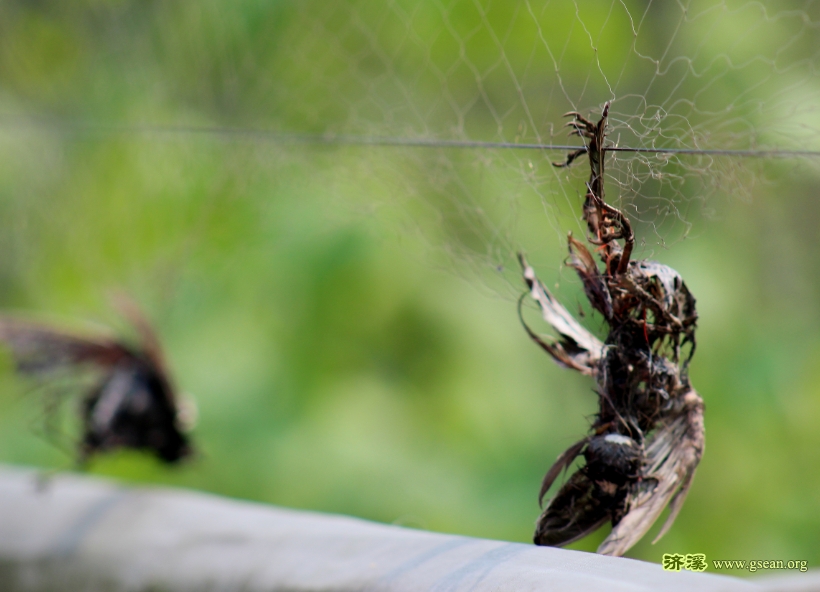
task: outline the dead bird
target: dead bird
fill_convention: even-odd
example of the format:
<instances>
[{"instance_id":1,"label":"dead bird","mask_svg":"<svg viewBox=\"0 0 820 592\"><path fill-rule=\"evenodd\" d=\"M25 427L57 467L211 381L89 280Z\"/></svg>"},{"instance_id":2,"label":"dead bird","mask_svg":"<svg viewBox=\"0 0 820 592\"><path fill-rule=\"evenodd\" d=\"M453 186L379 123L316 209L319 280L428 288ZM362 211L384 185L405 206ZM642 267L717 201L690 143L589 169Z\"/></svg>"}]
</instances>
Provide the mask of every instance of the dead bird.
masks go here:
<instances>
[{"instance_id":1,"label":"dead bird","mask_svg":"<svg viewBox=\"0 0 820 592\"><path fill-rule=\"evenodd\" d=\"M33 379L36 385L62 399L77 395L82 435L79 440L78 463L84 465L93 454L124 448L149 451L166 463L174 463L190 455L192 450L186 431L192 421L193 410L189 402L181 403L171 380L158 338L148 322L130 301L120 300L117 306L134 328L138 336L136 345L104 333L85 334L8 316L0 316L0 341L9 348L19 373Z\"/></svg>"},{"instance_id":2,"label":"dead bird","mask_svg":"<svg viewBox=\"0 0 820 592\"><path fill-rule=\"evenodd\" d=\"M591 306L603 316L610 330L604 343L578 323L537 278L523 256L519 257L528 291L519 302L519 315L524 297L529 294L540 307L544 320L557 332L557 338L541 338L522 321L529 336L560 364L596 379L599 409L590 434L561 454L542 481L539 503L560 473L569 468L577 457L583 456L585 462L559 489L537 521L534 542L539 545L563 546L593 532L609 520L614 527L597 552L620 557L646 533L668 504L671 511L656 541L671 527L684 501L704 449L703 401L689 383L688 366L695 349L696 301L677 272L655 261L630 261L635 239L627 216L604 201L605 134L609 103L596 124L571 111L571 134L583 137L586 145L555 166L567 166L584 153L589 156L591 172L583 207L583 217L589 231L588 241L596 247L604 269L581 242L568 235L569 264L578 273Z\"/></svg>"}]
</instances>

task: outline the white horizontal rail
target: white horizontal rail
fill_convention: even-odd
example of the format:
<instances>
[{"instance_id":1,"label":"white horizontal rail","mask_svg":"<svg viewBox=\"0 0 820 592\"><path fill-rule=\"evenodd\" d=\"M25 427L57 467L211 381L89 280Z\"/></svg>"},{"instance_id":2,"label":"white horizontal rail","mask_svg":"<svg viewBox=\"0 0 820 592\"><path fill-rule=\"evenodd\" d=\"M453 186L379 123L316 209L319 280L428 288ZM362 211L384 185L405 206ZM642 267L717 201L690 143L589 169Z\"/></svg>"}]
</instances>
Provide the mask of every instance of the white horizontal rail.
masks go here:
<instances>
[{"instance_id":1,"label":"white horizontal rail","mask_svg":"<svg viewBox=\"0 0 820 592\"><path fill-rule=\"evenodd\" d=\"M153 488L125 488L96 478L66 474L53 477L44 488L38 484L36 471L0 466L0 591L166 591L170 592L255 591L453 591L606 590L610 591L675 590L737 591L769 589L759 583L711 574L663 571L659 565L568 550L432 533L339 516L288 510L195 492ZM811 575L792 576L806 584Z\"/></svg>"}]
</instances>

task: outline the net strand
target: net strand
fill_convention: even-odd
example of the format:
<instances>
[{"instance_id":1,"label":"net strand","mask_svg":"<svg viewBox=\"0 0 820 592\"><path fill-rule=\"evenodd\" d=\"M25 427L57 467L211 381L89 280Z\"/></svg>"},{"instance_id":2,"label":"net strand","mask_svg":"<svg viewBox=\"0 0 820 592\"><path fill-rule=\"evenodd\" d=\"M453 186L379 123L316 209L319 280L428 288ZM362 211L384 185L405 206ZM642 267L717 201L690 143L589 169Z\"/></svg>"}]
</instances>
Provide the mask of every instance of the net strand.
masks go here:
<instances>
[{"instance_id":1,"label":"net strand","mask_svg":"<svg viewBox=\"0 0 820 592\"><path fill-rule=\"evenodd\" d=\"M475 149L495 150L499 149L569 151L584 149L585 145L493 141L451 140L432 138L412 138L381 136L366 136L343 134L309 134L281 132L256 128L168 125L136 125L78 122L13 122L5 121L0 129L43 128L48 130L81 134L130 135L202 135L230 139L248 139L286 144L320 144L327 145ZM697 155L739 157L744 158L779 158L820 157L820 150L804 150L773 148L769 149L722 149L643 147L613 145L605 148L605 152L647 154Z\"/></svg>"}]
</instances>

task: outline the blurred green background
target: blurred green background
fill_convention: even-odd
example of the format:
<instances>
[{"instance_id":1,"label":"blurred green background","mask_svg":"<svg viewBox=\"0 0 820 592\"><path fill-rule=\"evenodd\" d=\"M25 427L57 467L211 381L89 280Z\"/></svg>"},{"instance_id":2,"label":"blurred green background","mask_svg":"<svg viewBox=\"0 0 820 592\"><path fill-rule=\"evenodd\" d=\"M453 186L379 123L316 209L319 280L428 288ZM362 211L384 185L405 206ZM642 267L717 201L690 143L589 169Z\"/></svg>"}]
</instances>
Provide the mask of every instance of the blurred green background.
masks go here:
<instances>
[{"instance_id":1,"label":"blurred green background","mask_svg":"<svg viewBox=\"0 0 820 592\"><path fill-rule=\"evenodd\" d=\"M596 116L603 101L614 99L610 139L622 145L818 148L820 82L816 78L818 6L779 2L781 13L767 12L760 4L706 1L663 7L646 2L297 2L203 0L195 3L119 0L5 0L0 6L0 304L4 309L122 326L106 301L108 290L124 289L143 307L163 339L177 383L199 404L196 460L171 470L142 455L122 453L96 459L89 471L134 482L176 485L297 508L342 513L419 528L516 541L531 541L541 478L556 456L585 432L597 407L592 382L558 367L524 335L514 301L522 289L513 255L522 248L541 275L573 312L584 300L577 281L563 266L566 230L582 231L577 219L587 164L559 173L549 165L561 151L321 144L282 134L519 142L564 142L561 113L575 107ZM643 256L656 258L678 269L697 299L701 320L691 378L706 402L707 448L687 503L670 533L654 547L648 535L628 556L659 562L663 553L705 553L708 559L797 559L820 565L820 363L820 287L818 170L813 160L706 156L638 157L621 153L611 158L608 195L634 218ZM0 398L0 461L70 469L73 457L36 435L42 403L6 373ZM605 529L571 547L594 551ZM600 333L603 325L587 313L584 322Z\"/></svg>"}]
</instances>

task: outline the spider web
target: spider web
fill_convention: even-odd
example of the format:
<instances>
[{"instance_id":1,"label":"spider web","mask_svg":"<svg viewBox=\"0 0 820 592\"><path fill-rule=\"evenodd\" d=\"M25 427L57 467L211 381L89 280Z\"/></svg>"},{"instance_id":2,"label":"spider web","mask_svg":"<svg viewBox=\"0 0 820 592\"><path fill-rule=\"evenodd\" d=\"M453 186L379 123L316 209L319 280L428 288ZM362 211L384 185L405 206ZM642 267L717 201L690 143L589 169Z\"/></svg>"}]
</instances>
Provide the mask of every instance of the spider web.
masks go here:
<instances>
[{"instance_id":1,"label":"spider web","mask_svg":"<svg viewBox=\"0 0 820 592\"><path fill-rule=\"evenodd\" d=\"M223 2L208 0L201 2L51 8L62 18L75 19L108 53L98 66L118 73L122 86L139 98L99 119L99 105L111 103L104 90L83 87L67 102L52 98L65 87L58 76L27 110L29 118L58 113L48 124L106 133L162 133L195 143L205 136L254 141L254 162L285 168L293 159L309 162L330 195L363 211L401 211L408 230L421 233L458 272L501 270L501 288L519 285L512 259L518 250L560 249L568 230L583 235L578 213L588 172L584 162L565 170L552 167L567 151L547 146L581 145L578 138L566 138L562 114L575 110L596 121L605 102L610 101L609 142L614 148L607 160L607 198L634 221L641 254L689 235L700 219L719 213L722 196L750 200L757 184L783 174L816 174L813 152L820 151L820 81L818 77L820 5L812 0L797 2L610 0L460 0L361 2ZM5 99L6 123L21 120L19 99ZM22 4L9 3L5 21L14 22Z\"/></svg>"}]
</instances>

